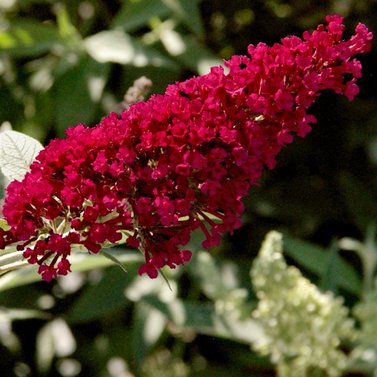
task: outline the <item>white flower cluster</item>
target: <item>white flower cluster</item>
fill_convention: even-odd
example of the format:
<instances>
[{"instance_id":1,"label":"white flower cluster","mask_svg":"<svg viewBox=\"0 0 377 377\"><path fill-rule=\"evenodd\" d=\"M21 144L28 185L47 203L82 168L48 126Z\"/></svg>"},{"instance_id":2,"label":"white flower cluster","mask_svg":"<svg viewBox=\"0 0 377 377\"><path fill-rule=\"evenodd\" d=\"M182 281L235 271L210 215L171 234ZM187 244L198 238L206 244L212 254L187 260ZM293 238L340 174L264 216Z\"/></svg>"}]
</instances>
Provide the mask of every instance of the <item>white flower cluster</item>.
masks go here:
<instances>
[{"instance_id":1,"label":"white flower cluster","mask_svg":"<svg viewBox=\"0 0 377 377\"><path fill-rule=\"evenodd\" d=\"M265 239L259 254L253 264L251 271L252 282L259 302L257 308L253 311L253 315L261 324L266 335L253 345L255 350L265 355L271 355L272 362L277 365L279 377L303 377L308 376L315 370L321 370L329 376L339 376L347 365L347 358L340 348L341 340L351 339L353 330L353 322L348 316L348 310L343 305L342 299L334 297L331 293L321 293L316 286L303 276L297 268L287 265L282 255L282 235L277 232L270 232Z\"/></svg>"}]
</instances>

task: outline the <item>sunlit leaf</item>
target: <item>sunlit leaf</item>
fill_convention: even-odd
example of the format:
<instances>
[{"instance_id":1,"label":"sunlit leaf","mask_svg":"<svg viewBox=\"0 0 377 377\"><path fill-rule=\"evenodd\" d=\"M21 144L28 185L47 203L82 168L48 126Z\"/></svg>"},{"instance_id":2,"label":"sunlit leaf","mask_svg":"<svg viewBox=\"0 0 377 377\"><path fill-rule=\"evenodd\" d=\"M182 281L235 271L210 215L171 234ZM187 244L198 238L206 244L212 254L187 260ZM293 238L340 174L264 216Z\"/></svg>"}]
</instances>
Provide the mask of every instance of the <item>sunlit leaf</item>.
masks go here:
<instances>
[{"instance_id":1,"label":"sunlit leaf","mask_svg":"<svg viewBox=\"0 0 377 377\"><path fill-rule=\"evenodd\" d=\"M85 39L85 46L87 51L92 58L101 63L109 62L123 64L131 64L137 67L141 67L149 65L156 66L176 66L170 60L153 48L145 46L140 42L122 31L118 30L113 30L111 31L102 31Z\"/></svg>"},{"instance_id":2,"label":"sunlit leaf","mask_svg":"<svg viewBox=\"0 0 377 377\"><path fill-rule=\"evenodd\" d=\"M46 324L38 333L36 341L36 361L39 372L43 374L47 373L50 368L53 361L54 357L66 357L73 353L76 348L76 342L70 329L64 320L60 318L58 318Z\"/></svg>"},{"instance_id":3,"label":"sunlit leaf","mask_svg":"<svg viewBox=\"0 0 377 377\"><path fill-rule=\"evenodd\" d=\"M207 252L200 251L195 254L194 259L189 267L190 270L194 276L200 287L207 296L208 297L214 300L223 296L226 292L222 279L220 267L216 264L214 258Z\"/></svg>"},{"instance_id":4,"label":"sunlit leaf","mask_svg":"<svg viewBox=\"0 0 377 377\"><path fill-rule=\"evenodd\" d=\"M125 31L132 31L147 25L152 18L158 17L162 18L173 17L181 22L191 31L199 35L203 35L204 29L199 8L200 0L141 0L134 2L125 2L123 7L113 20L112 25L113 28L121 28Z\"/></svg>"},{"instance_id":5,"label":"sunlit leaf","mask_svg":"<svg viewBox=\"0 0 377 377\"><path fill-rule=\"evenodd\" d=\"M164 17L169 15L172 11L160 0L143 0L135 2L125 2L122 8L115 17L112 23L112 27L117 27L121 28L125 31L131 31L143 26L147 25L150 19L154 17Z\"/></svg>"},{"instance_id":6,"label":"sunlit leaf","mask_svg":"<svg viewBox=\"0 0 377 377\"><path fill-rule=\"evenodd\" d=\"M182 40L185 46L181 54L180 54L175 57L187 67L201 74L206 74L210 71L210 67L215 66L222 65L223 62L213 53L206 47L198 42L194 37L181 35Z\"/></svg>"},{"instance_id":7,"label":"sunlit leaf","mask_svg":"<svg viewBox=\"0 0 377 377\"><path fill-rule=\"evenodd\" d=\"M63 38L68 42L74 42L80 40L80 35L73 24L72 23L68 12L65 6L60 6L57 10L57 24L60 36Z\"/></svg>"},{"instance_id":8,"label":"sunlit leaf","mask_svg":"<svg viewBox=\"0 0 377 377\"><path fill-rule=\"evenodd\" d=\"M193 0L189 1L185 0L162 0L162 3L169 8L178 19L190 30L195 33L199 35L204 35L204 27L201 18L201 13L199 7L200 0Z\"/></svg>"},{"instance_id":9,"label":"sunlit leaf","mask_svg":"<svg viewBox=\"0 0 377 377\"><path fill-rule=\"evenodd\" d=\"M34 56L48 52L50 50L57 45L63 43L56 28L50 25L45 24L29 19L19 19L10 23L9 28L3 31L0 31L0 50L8 53L15 57L19 57Z\"/></svg>"},{"instance_id":10,"label":"sunlit leaf","mask_svg":"<svg viewBox=\"0 0 377 377\"><path fill-rule=\"evenodd\" d=\"M0 168L3 174L11 181L15 179L21 180L29 169L37 154L44 148L38 140L34 139L29 136L15 131L11 130L0 133Z\"/></svg>"},{"instance_id":11,"label":"sunlit leaf","mask_svg":"<svg viewBox=\"0 0 377 377\"><path fill-rule=\"evenodd\" d=\"M4 230L9 230L10 227L9 226L6 220L2 218L0 218L0 228Z\"/></svg>"},{"instance_id":12,"label":"sunlit leaf","mask_svg":"<svg viewBox=\"0 0 377 377\"><path fill-rule=\"evenodd\" d=\"M162 302L155 296L145 296L143 299L149 304L164 313L170 321L179 328L183 329L185 328L193 330L197 333L201 334L210 335L233 340L243 343L250 344L265 336L262 329L257 321L250 319L241 320L236 318L233 313L218 314L215 310L212 304L196 302L186 302L177 299L171 302Z\"/></svg>"}]
</instances>

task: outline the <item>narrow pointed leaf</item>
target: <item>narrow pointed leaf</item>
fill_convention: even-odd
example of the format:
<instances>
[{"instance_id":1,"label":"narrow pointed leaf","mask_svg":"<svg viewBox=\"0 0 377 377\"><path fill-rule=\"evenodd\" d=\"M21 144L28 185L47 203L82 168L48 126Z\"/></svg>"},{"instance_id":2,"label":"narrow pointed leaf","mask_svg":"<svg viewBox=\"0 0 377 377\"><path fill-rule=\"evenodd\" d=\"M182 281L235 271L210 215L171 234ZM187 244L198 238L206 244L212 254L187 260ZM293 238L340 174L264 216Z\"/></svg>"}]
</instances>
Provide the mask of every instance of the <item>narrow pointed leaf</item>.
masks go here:
<instances>
[{"instance_id":1,"label":"narrow pointed leaf","mask_svg":"<svg viewBox=\"0 0 377 377\"><path fill-rule=\"evenodd\" d=\"M103 250L100 253L105 257L113 262L117 265L126 273L128 273L127 269L125 267L120 260L119 260L113 255Z\"/></svg>"},{"instance_id":2,"label":"narrow pointed leaf","mask_svg":"<svg viewBox=\"0 0 377 377\"><path fill-rule=\"evenodd\" d=\"M287 255L292 258L303 267L307 270L319 276L323 276L329 264L329 260L332 256L330 250L310 243L286 236L284 236L284 250ZM332 270L335 276L335 282L338 287L358 296L361 291L361 278L352 266L342 258L338 257L336 264L332 266Z\"/></svg>"}]
</instances>

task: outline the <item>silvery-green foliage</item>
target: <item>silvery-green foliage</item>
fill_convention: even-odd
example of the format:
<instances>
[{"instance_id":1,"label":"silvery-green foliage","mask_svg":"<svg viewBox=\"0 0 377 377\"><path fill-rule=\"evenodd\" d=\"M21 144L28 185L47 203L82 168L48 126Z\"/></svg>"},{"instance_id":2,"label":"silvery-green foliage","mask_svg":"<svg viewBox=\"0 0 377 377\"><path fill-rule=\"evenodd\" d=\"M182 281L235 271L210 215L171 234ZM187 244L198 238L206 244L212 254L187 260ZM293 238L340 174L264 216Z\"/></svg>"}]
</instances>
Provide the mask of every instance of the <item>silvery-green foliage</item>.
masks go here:
<instances>
[{"instance_id":1,"label":"silvery-green foliage","mask_svg":"<svg viewBox=\"0 0 377 377\"><path fill-rule=\"evenodd\" d=\"M280 377L294 376L299 377L309 376L311 371L315 370L322 371L329 376L339 376L347 365L347 358L340 348L342 340L348 340L352 339L353 322L348 316L348 311L341 298L334 297L332 293L321 293L316 286L303 276L297 268L287 265L282 254L282 235L277 232L270 232L265 239L259 254L253 264L251 271L252 282L259 302L252 316L261 323L266 336L254 344L254 349L262 354L271 356L272 363L276 364Z\"/></svg>"},{"instance_id":2,"label":"silvery-green foliage","mask_svg":"<svg viewBox=\"0 0 377 377\"><path fill-rule=\"evenodd\" d=\"M377 336L376 338L377 330L377 279L374 284L374 288L367 293L362 301L361 301L354 307L353 312L355 318L359 321L360 325L359 329L356 332L355 338L357 345L353 351L352 356L354 360L358 360L359 362L377 365Z\"/></svg>"},{"instance_id":3,"label":"silvery-green foliage","mask_svg":"<svg viewBox=\"0 0 377 377\"><path fill-rule=\"evenodd\" d=\"M31 164L43 147L39 141L29 136L19 132L11 130L7 130L0 133L0 170L9 181L16 179L21 180L28 171Z\"/></svg>"}]
</instances>

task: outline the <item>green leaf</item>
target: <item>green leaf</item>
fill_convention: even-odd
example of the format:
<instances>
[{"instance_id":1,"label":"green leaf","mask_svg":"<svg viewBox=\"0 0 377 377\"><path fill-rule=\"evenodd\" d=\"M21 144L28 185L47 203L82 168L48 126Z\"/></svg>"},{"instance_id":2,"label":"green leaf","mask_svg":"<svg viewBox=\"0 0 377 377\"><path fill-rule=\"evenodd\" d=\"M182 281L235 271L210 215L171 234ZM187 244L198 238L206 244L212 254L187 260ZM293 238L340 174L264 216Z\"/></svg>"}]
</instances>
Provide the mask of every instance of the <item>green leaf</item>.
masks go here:
<instances>
[{"instance_id":1,"label":"green leaf","mask_svg":"<svg viewBox=\"0 0 377 377\"><path fill-rule=\"evenodd\" d=\"M181 22L191 31L198 35L203 36L204 32L204 28L199 7L200 0L142 0L134 2L126 2L123 7L113 20L112 24L112 28L121 28L127 32L136 30L147 25L152 18L159 17L161 18L174 17Z\"/></svg>"},{"instance_id":2,"label":"green leaf","mask_svg":"<svg viewBox=\"0 0 377 377\"><path fill-rule=\"evenodd\" d=\"M134 350L134 356L132 360L134 370L140 372L143 364L144 359L148 352L156 343L165 330L167 319L164 313L150 305L146 301L136 302L135 311L132 323L131 339L130 340L132 350Z\"/></svg>"},{"instance_id":3,"label":"green leaf","mask_svg":"<svg viewBox=\"0 0 377 377\"><path fill-rule=\"evenodd\" d=\"M112 28L121 28L125 31L131 31L147 25L151 18L156 17L165 17L169 15L172 11L160 0L140 0L142 1L130 2L125 2L122 8L115 17L112 23Z\"/></svg>"},{"instance_id":4,"label":"green leaf","mask_svg":"<svg viewBox=\"0 0 377 377\"><path fill-rule=\"evenodd\" d=\"M208 73L211 68L209 67L222 65L222 60L220 59L206 47L198 42L195 38L181 35L182 40L185 46L182 53L176 56L177 59L187 67L197 72L202 75Z\"/></svg>"},{"instance_id":5,"label":"green leaf","mask_svg":"<svg viewBox=\"0 0 377 377\"><path fill-rule=\"evenodd\" d=\"M101 280L97 283L86 288L68 313L66 319L71 323L80 323L99 319L126 306L129 302L124 295L124 290L130 281L130 275L125 274L117 268L112 268L107 270Z\"/></svg>"},{"instance_id":6,"label":"green leaf","mask_svg":"<svg viewBox=\"0 0 377 377\"><path fill-rule=\"evenodd\" d=\"M377 205L375 193L367 187L359 182L356 178L349 174L343 174L340 179L340 187L347 206L356 224L357 224L361 231L365 231L370 224L377 222Z\"/></svg>"},{"instance_id":7,"label":"green leaf","mask_svg":"<svg viewBox=\"0 0 377 377\"><path fill-rule=\"evenodd\" d=\"M333 242L330 247L328 251L329 256L327 260L327 263L324 270L322 275L320 277L320 281L318 285L322 291L331 291L337 294L337 266L342 260L339 255L337 246L335 242Z\"/></svg>"},{"instance_id":8,"label":"green leaf","mask_svg":"<svg viewBox=\"0 0 377 377\"><path fill-rule=\"evenodd\" d=\"M19 19L16 21L12 22L7 30L0 32L0 50L8 53L14 57L21 57L36 56L47 52L57 45L63 43L56 28L52 26L28 19L19 20Z\"/></svg>"},{"instance_id":9,"label":"green leaf","mask_svg":"<svg viewBox=\"0 0 377 377\"><path fill-rule=\"evenodd\" d=\"M121 64L130 64L139 67L150 65L160 67L167 66L175 67L175 63L159 52L151 47L148 47L144 45L136 39L119 30L113 30L109 31L102 31L85 39L84 44L88 53L92 58L101 63L111 62Z\"/></svg>"},{"instance_id":10,"label":"green leaf","mask_svg":"<svg viewBox=\"0 0 377 377\"><path fill-rule=\"evenodd\" d=\"M142 299L166 315L169 320L179 328L185 328L193 330L197 333L224 338L247 344L251 344L264 336L262 329L257 321L250 319L246 319L242 320L238 318L231 313L218 314L212 305L198 302L187 302L179 300L175 300L171 302L162 302L155 296L146 296Z\"/></svg>"},{"instance_id":11,"label":"green leaf","mask_svg":"<svg viewBox=\"0 0 377 377\"><path fill-rule=\"evenodd\" d=\"M0 292L9 289L41 281L41 277L37 272L37 266L31 265L10 272L0 277ZM82 272L98 268L102 268L109 267L114 265L110 259L98 254L94 255L90 255L86 253L74 253L70 258L72 265L72 271ZM138 264L144 261L141 254L132 250L127 249L113 248L111 252L121 263L128 264ZM123 276L124 278L124 273L122 271Z\"/></svg>"},{"instance_id":12,"label":"green leaf","mask_svg":"<svg viewBox=\"0 0 377 377\"><path fill-rule=\"evenodd\" d=\"M101 254L106 257L106 258L110 260L115 264L119 266L125 273L128 273L127 269L124 266L115 256L110 253L107 252L103 250L101 250L100 253Z\"/></svg>"},{"instance_id":13,"label":"green leaf","mask_svg":"<svg viewBox=\"0 0 377 377\"><path fill-rule=\"evenodd\" d=\"M285 253L310 272L314 273L318 276L323 276L330 263L330 258L332 258L331 251L316 245L307 242L284 236L284 247ZM360 295L362 286L360 277L354 268L340 257L331 268L334 276L336 286L337 286L357 296Z\"/></svg>"},{"instance_id":14,"label":"green leaf","mask_svg":"<svg viewBox=\"0 0 377 377\"><path fill-rule=\"evenodd\" d=\"M10 227L5 219L1 218L0 219L0 229L5 230L9 230L10 228Z\"/></svg>"},{"instance_id":15,"label":"green leaf","mask_svg":"<svg viewBox=\"0 0 377 377\"><path fill-rule=\"evenodd\" d=\"M65 6L60 4L56 13L57 17L57 24L60 36L66 41L69 43L77 43L81 38L80 34L78 32L72 23L68 12Z\"/></svg>"},{"instance_id":16,"label":"green leaf","mask_svg":"<svg viewBox=\"0 0 377 377\"><path fill-rule=\"evenodd\" d=\"M11 130L0 133L0 168L3 174L11 181L15 179L22 180L24 176L29 170L31 164L43 147L39 141L19 132Z\"/></svg>"},{"instance_id":17,"label":"green leaf","mask_svg":"<svg viewBox=\"0 0 377 377\"><path fill-rule=\"evenodd\" d=\"M80 123L88 123L92 122L98 108L98 104L102 96L103 90L105 86L110 69L109 64L101 64L94 60L88 56L83 56L76 65L69 69L55 82L54 87L56 92L55 101L57 124L60 136L63 136L66 128Z\"/></svg>"},{"instance_id":18,"label":"green leaf","mask_svg":"<svg viewBox=\"0 0 377 377\"><path fill-rule=\"evenodd\" d=\"M201 14L199 8L199 4L200 0L193 0L189 1L185 0L162 0L163 4L169 8L177 18L179 20L190 30L198 35L203 36L204 34L204 27L202 21Z\"/></svg>"}]
</instances>

